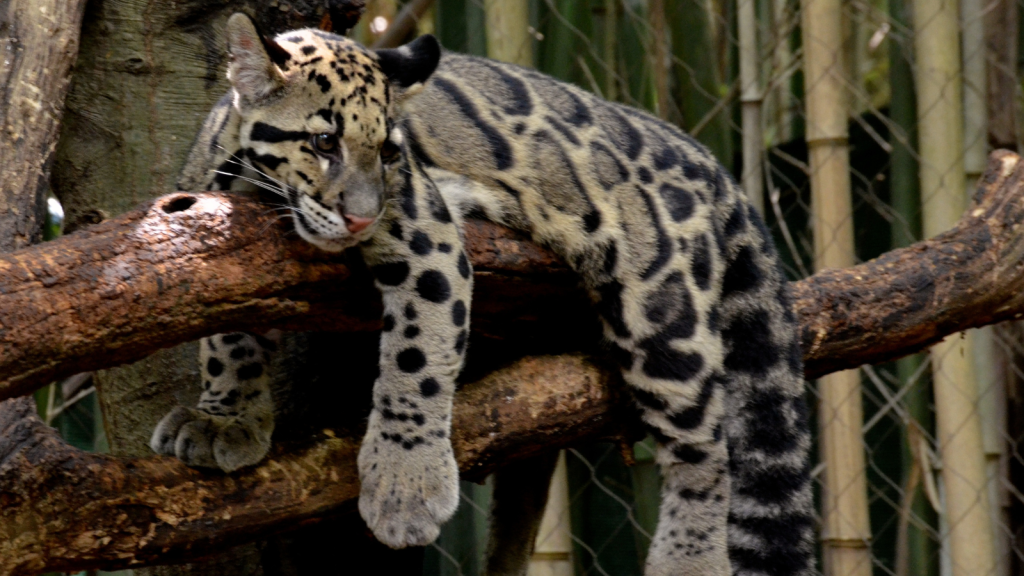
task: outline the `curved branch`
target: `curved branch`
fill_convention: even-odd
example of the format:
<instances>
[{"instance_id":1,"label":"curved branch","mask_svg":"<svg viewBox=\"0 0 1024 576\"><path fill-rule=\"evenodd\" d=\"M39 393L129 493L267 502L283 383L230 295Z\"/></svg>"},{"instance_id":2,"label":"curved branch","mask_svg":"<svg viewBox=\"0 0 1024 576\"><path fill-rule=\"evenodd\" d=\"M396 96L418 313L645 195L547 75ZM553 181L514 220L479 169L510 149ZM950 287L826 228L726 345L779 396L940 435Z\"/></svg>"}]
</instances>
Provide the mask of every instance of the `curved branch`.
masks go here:
<instances>
[{"instance_id":1,"label":"curved branch","mask_svg":"<svg viewBox=\"0 0 1024 576\"><path fill-rule=\"evenodd\" d=\"M260 466L229 475L191 469L171 457L132 459L87 453L69 446L37 418L31 398L19 398L0 403L0 574L23 575L52 571L75 571L97 567L109 569L185 560L292 526L318 520L358 496L356 461L359 437L339 437L327 430L312 440L278 444ZM621 414L606 372L582 356L526 358L460 390L455 405L452 442L462 473L480 479L500 464L545 450L556 449L588 437L622 433L621 422L630 420Z\"/></svg>"},{"instance_id":2,"label":"curved branch","mask_svg":"<svg viewBox=\"0 0 1024 576\"><path fill-rule=\"evenodd\" d=\"M154 350L216 331L257 327L254 322L299 329L374 330L379 324L376 297L364 269L327 256L279 233L265 233L274 222L258 203L243 198L213 194L178 194L159 199L132 213L61 240L0 257L0 394L12 396L63 375L136 359ZM193 557L222 544L241 541L334 511L356 496L355 438L326 437L276 447L273 457L257 468L230 476L193 471L167 458L127 459L84 453L68 447L34 417L30 401L23 399L0 404L0 572L18 574L96 566L113 567ZM809 375L884 360L916 350L958 330L1020 316L1024 309L1024 241L1019 233L1024 217L1024 166L1015 154L996 152L971 207L954 230L848 270L828 270L793 285ZM616 430L611 423L631 420L613 415L607 372L577 357L526 359L460 392L453 438L464 472L480 474L502 461ZM536 337L542 317L573 326L589 314L573 275L548 253L507 230L483 223L470 223L466 243L476 267L477 299L474 304L477 331L500 338L519 331Z\"/></svg>"},{"instance_id":3,"label":"curved branch","mask_svg":"<svg viewBox=\"0 0 1024 576\"><path fill-rule=\"evenodd\" d=\"M931 239L884 254L878 258L852 268L823 270L804 280L792 284L795 312L800 323L807 377L814 377L846 368L889 361L925 348L956 332L1021 317L1024 312L1024 206L1024 164L1019 156L1006 150L992 153L970 206L954 228Z\"/></svg>"},{"instance_id":4,"label":"curved branch","mask_svg":"<svg viewBox=\"0 0 1024 576\"><path fill-rule=\"evenodd\" d=\"M233 195L178 193L155 200L128 214L58 240L0 256L0 399L26 394L48 382L80 372L136 361L156 350L217 332L275 327L290 329L348 331L379 328L379 298L359 263L346 267L344 257L330 257L278 231L272 215L254 200ZM1024 309L1024 276L1020 224L1024 219L1024 202L1021 192L1024 169L1017 155L995 151L973 204L954 230L846 270L826 270L793 284L794 308L801 325L807 377L887 360L919 350L951 333L1020 316ZM467 248L475 267L474 332L500 337L542 333L571 326L593 319L575 278L554 256L507 229L479 221L467 224Z\"/></svg>"}]
</instances>

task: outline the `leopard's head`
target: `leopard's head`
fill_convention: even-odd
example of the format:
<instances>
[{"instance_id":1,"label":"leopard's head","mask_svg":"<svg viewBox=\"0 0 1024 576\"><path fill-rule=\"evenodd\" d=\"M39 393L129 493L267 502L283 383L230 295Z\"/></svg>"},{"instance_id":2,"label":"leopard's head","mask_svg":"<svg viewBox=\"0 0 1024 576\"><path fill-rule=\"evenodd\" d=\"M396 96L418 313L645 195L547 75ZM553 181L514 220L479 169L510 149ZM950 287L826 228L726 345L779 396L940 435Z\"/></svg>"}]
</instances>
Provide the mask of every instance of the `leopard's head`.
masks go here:
<instances>
[{"instance_id":1,"label":"leopard's head","mask_svg":"<svg viewBox=\"0 0 1024 576\"><path fill-rule=\"evenodd\" d=\"M230 17L227 29L230 60L228 75L234 93L233 105L240 116L238 139L245 159L266 176L271 185L282 193L294 216L296 230L306 240L327 251L340 251L370 237L384 206L384 193L392 179L399 178L404 161L403 135L394 122L403 101L417 92L437 67L441 50L434 36L423 36L399 49L372 51L349 39L315 29L286 32L271 40L260 35L250 18L240 13Z\"/></svg>"}]
</instances>

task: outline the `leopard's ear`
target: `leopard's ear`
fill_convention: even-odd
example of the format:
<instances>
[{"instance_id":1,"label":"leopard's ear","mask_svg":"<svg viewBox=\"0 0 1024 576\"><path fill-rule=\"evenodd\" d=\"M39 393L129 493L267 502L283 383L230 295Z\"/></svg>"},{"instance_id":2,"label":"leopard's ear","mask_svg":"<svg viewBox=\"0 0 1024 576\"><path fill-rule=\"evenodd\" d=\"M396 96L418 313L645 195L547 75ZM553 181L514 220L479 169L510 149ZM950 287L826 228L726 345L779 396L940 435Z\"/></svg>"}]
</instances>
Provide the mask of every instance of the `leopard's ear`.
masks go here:
<instances>
[{"instance_id":1,"label":"leopard's ear","mask_svg":"<svg viewBox=\"0 0 1024 576\"><path fill-rule=\"evenodd\" d=\"M393 87L397 89L400 94L407 95L418 91L436 69L441 55L440 44L434 36L429 34L421 36L409 43L396 49L383 49L377 51L380 66L390 81Z\"/></svg>"},{"instance_id":2,"label":"leopard's ear","mask_svg":"<svg viewBox=\"0 0 1024 576\"><path fill-rule=\"evenodd\" d=\"M229 19L227 25L228 50L230 58L228 69L228 77L235 92L244 100L251 102L259 101L285 85L285 79L278 66L286 66L291 55L274 41L266 38L259 33L253 21L244 13L235 13Z\"/></svg>"}]
</instances>

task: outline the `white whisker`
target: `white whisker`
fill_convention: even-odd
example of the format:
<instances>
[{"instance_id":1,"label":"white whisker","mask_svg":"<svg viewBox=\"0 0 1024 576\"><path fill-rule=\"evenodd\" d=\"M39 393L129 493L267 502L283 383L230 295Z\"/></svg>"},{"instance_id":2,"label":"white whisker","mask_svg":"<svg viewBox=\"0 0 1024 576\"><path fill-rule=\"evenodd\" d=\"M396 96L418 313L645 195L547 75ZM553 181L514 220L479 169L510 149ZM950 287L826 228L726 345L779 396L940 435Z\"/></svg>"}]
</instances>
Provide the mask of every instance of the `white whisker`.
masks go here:
<instances>
[{"instance_id":1,"label":"white whisker","mask_svg":"<svg viewBox=\"0 0 1024 576\"><path fill-rule=\"evenodd\" d=\"M280 189L275 187L270 184L258 179L249 177L242 175L238 175L217 170L214 170L215 173L235 177L252 184L258 187L283 197L287 199L287 195Z\"/></svg>"}]
</instances>

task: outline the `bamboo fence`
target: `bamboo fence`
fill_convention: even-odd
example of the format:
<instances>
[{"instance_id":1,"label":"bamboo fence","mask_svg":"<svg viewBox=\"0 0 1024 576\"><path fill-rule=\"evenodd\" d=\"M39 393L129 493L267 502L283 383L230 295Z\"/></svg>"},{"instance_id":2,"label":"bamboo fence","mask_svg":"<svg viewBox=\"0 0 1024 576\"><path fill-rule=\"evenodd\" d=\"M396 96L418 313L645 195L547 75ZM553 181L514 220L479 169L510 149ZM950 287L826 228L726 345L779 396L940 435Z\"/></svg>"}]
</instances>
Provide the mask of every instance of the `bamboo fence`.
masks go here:
<instances>
[{"instance_id":1,"label":"bamboo fence","mask_svg":"<svg viewBox=\"0 0 1024 576\"><path fill-rule=\"evenodd\" d=\"M734 174L771 229L787 273L795 280L823 267L846 267L945 230L960 216L994 145L1019 147L1021 96L1018 47L1020 3L1007 0L866 0L856 3L821 0L443 0L407 2L368 0L366 14L352 35L368 44L393 40L387 32L398 14L415 2L419 8L416 32L436 34L447 49L531 66L614 101L645 109L691 133ZM928 351L892 363L831 374L810 387L816 446L812 474L820 501L821 572L831 575L1010 576L1024 571L1024 492L1012 480L1024 478L1024 457L1017 445L1024 439L1024 329L1009 324L951 338ZM657 521L659 481L650 439L633 446L631 467L623 464L621 447L601 443L571 449L561 456L530 574L639 574ZM424 575L478 574L482 572L492 485L462 484L462 508L425 554ZM103 448L102 428L93 396L69 394L66 406L59 385L40 395L42 408L77 446Z\"/></svg>"},{"instance_id":2,"label":"bamboo fence","mask_svg":"<svg viewBox=\"0 0 1024 576\"><path fill-rule=\"evenodd\" d=\"M805 48L804 64L807 118L806 138L809 154L810 181L814 228L815 268L848 267L855 263L847 118L846 72L842 59L844 34L839 0L802 0L802 35ZM845 370L819 379L819 440L823 466L822 514L823 572L831 576L870 576L872 567L869 544L871 534L868 513L866 477L861 425L863 420L859 370Z\"/></svg>"}]
</instances>

